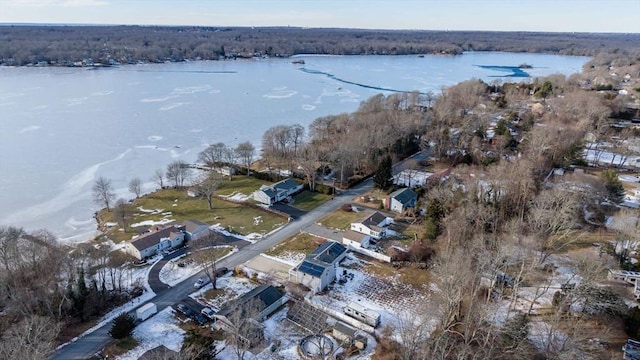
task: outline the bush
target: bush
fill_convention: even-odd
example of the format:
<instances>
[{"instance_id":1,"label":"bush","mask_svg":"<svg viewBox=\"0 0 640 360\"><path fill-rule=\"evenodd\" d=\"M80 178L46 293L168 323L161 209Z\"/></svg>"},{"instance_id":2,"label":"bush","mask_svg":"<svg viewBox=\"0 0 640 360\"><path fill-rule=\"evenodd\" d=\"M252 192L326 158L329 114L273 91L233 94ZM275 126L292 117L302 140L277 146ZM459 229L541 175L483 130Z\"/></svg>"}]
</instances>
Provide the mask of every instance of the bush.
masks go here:
<instances>
[{"instance_id":1,"label":"bush","mask_svg":"<svg viewBox=\"0 0 640 360\"><path fill-rule=\"evenodd\" d=\"M347 212L352 212L353 210L352 205L350 204L344 204L341 206L341 210Z\"/></svg>"},{"instance_id":2,"label":"bush","mask_svg":"<svg viewBox=\"0 0 640 360\"><path fill-rule=\"evenodd\" d=\"M123 312L115 318L112 322L112 326L109 331L109 335L115 339L122 339L131 336L132 333L135 327L135 318L127 313Z\"/></svg>"}]
</instances>

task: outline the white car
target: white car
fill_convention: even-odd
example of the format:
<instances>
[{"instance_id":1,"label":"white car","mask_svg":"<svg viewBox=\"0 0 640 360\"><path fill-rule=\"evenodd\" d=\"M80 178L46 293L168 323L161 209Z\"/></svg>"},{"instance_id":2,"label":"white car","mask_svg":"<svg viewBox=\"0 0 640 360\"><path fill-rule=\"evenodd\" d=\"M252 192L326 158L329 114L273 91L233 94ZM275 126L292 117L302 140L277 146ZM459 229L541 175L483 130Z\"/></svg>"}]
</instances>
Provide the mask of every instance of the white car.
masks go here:
<instances>
[{"instance_id":1,"label":"white car","mask_svg":"<svg viewBox=\"0 0 640 360\"><path fill-rule=\"evenodd\" d=\"M199 278L194 284L194 288L199 289L210 282L210 279L207 277L201 277L203 278Z\"/></svg>"},{"instance_id":2,"label":"white car","mask_svg":"<svg viewBox=\"0 0 640 360\"><path fill-rule=\"evenodd\" d=\"M215 311L208 307L206 307L201 310L201 314L212 320L214 319L214 315L217 313Z\"/></svg>"}]
</instances>

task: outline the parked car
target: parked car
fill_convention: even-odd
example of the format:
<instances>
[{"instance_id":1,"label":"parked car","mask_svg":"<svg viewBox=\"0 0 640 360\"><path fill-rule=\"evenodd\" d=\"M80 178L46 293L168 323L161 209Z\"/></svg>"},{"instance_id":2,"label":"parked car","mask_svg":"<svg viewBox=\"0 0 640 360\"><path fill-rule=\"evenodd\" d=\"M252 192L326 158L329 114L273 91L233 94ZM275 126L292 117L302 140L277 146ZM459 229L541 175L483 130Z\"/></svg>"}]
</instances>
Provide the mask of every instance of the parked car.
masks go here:
<instances>
[{"instance_id":1,"label":"parked car","mask_svg":"<svg viewBox=\"0 0 640 360\"><path fill-rule=\"evenodd\" d=\"M216 313L214 310L208 307L206 307L201 310L201 314L210 319L213 320Z\"/></svg>"},{"instance_id":2,"label":"parked car","mask_svg":"<svg viewBox=\"0 0 640 360\"><path fill-rule=\"evenodd\" d=\"M195 316L193 316L193 320L199 325L202 326L207 324L208 323L208 319L206 318L201 314L195 314Z\"/></svg>"},{"instance_id":3,"label":"parked car","mask_svg":"<svg viewBox=\"0 0 640 360\"><path fill-rule=\"evenodd\" d=\"M216 277L220 277L226 274L230 270L226 267L219 267L221 268L217 268L215 273L216 275Z\"/></svg>"},{"instance_id":4,"label":"parked car","mask_svg":"<svg viewBox=\"0 0 640 360\"><path fill-rule=\"evenodd\" d=\"M176 307L177 311L178 311L187 317L191 317L195 314L194 313L190 308L183 304L178 304Z\"/></svg>"},{"instance_id":5,"label":"parked car","mask_svg":"<svg viewBox=\"0 0 640 360\"><path fill-rule=\"evenodd\" d=\"M199 289L210 282L210 279L207 277L201 277L203 278L199 278L194 284L195 289Z\"/></svg>"}]
</instances>

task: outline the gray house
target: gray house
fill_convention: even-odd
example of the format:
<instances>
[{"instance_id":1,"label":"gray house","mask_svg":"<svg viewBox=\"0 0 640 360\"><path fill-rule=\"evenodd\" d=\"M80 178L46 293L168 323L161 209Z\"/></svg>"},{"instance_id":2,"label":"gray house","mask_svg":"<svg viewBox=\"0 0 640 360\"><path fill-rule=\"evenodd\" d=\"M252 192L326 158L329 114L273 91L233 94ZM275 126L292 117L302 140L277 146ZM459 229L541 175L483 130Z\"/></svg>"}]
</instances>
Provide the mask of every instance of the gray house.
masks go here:
<instances>
[{"instance_id":1,"label":"gray house","mask_svg":"<svg viewBox=\"0 0 640 360\"><path fill-rule=\"evenodd\" d=\"M255 191L253 194L253 199L259 202L270 206L274 204L290 197L304 188L304 186L289 178L273 184L271 185L262 185L259 190Z\"/></svg>"},{"instance_id":2,"label":"gray house","mask_svg":"<svg viewBox=\"0 0 640 360\"><path fill-rule=\"evenodd\" d=\"M215 319L214 328L228 331L233 329L239 323L244 324L249 322L243 321L248 318L254 320L248 323L257 323L262 321L282 305L288 301L288 297L284 295L277 289L270 285L261 285L230 302L217 313L214 316Z\"/></svg>"},{"instance_id":3,"label":"gray house","mask_svg":"<svg viewBox=\"0 0 640 360\"><path fill-rule=\"evenodd\" d=\"M192 241L204 237L209 234L210 230L209 229L210 225L200 221L192 219L189 219L182 222L183 227L184 226L186 238L187 241Z\"/></svg>"},{"instance_id":4,"label":"gray house","mask_svg":"<svg viewBox=\"0 0 640 360\"><path fill-rule=\"evenodd\" d=\"M327 241L316 249L310 254L297 266L290 270L289 275L289 280L306 286L316 293L323 290L336 279L336 269L338 265L346 256L346 248L340 243L333 241Z\"/></svg>"},{"instance_id":5,"label":"gray house","mask_svg":"<svg viewBox=\"0 0 640 360\"><path fill-rule=\"evenodd\" d=\"M385 200L385 207L392 211L399 213L403 213L405 211L409 208L413 208L416 206L418 195L414 191L409 188L404 188L395 191L388 196Z\"/></svg>"},{"instance_id":6,"label":"gray house","mask_svg":"<svg viewBox=\"0 0 640 360\"><path fill-rule=\"evenodd\" d=\"M142 235L137 238L127 242L124 248L125 252L140 260L153 256L163 250L166 250L178 247L184 244L185 238L185 233L175 226L168 226Z\"/></svg>"}]
</instances>

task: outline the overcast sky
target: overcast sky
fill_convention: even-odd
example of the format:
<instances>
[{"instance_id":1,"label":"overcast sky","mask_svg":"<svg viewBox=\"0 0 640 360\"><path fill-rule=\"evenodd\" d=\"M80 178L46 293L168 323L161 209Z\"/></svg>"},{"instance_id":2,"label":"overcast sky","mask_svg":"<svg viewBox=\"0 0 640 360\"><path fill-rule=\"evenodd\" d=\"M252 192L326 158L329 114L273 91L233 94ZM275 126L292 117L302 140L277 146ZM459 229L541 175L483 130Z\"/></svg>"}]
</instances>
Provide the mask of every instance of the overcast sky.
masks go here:
<instances>
[{"instance_id":1,"label":"overcast sky","mask_svg":"<svg viewBox=\"0 0 640 360\"><path fill-rule=\"evenodd\" d=\"M0 0L0 23L41 23L175 25L228 26L275 26L328 27L383 29L467 30L582 32L615 32L640 33L640 0L296 0Z\"/></svg>"}]
</instances>

